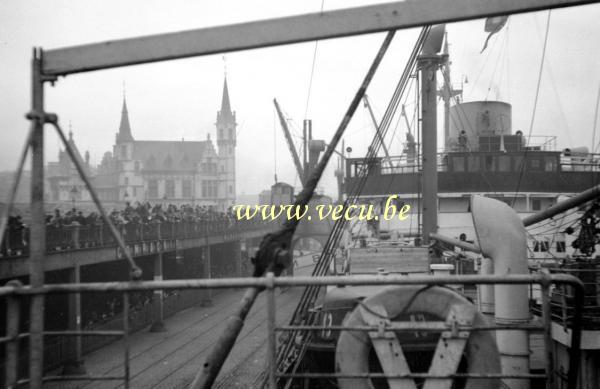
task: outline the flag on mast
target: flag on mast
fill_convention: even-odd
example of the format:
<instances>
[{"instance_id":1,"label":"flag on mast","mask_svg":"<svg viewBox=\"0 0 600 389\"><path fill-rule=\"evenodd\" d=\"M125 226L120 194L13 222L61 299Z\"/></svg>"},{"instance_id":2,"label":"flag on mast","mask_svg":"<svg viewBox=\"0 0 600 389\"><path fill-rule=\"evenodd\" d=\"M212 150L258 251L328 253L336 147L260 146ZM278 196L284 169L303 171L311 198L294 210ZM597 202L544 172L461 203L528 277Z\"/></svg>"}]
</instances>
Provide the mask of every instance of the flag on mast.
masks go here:
<instances>
[{"instance_id":1,"label":"flag on mast","mask_svg":"<svg viewBox=\"0 0 600 389\"><path fill-rule=\"evenodd\" d=\"M508 16L497 16L493 17L486 18L485 24L484 31L489 33L487 37L483 47L480 53L482 53L487 47L489 41L491 37L502 29L508 20Z\"/></svg>"}]
</instances>

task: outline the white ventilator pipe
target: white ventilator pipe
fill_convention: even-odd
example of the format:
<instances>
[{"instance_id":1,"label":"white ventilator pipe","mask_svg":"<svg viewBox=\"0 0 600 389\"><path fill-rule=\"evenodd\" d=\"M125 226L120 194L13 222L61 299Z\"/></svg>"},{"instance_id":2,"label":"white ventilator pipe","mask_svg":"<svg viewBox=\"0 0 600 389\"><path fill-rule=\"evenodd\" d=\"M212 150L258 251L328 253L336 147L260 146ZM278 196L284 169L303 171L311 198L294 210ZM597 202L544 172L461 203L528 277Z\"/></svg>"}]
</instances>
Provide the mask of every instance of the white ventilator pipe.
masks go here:
<instances>
[{"instance_id":1,"label":"white ventilator pipe","mask_svg":"<svg viewBox=\"0 0 600 389\"><path fill-rule=\"evenodd\" d=\"M493 317L495 312L495 307L494 284L485 284L483 285L478 285L479 293L479 302L480 310L484 315L489 317ZM480 275L490 275L494 274L494 265L492 259L488 258L484 256L481 259Z\"/></svg>"},{"instance_id":2,"label":"white ventilator pipe","mask_svg":"<svg viewBox=\"0 0 600 389\"><path fill-rule=\"evenodd\" d=\"M522 222L515 211L504 202L481 196L471 196L471 210L473 217L474 225L480 247L484 256L491 259L495 275L528 274L526 233ZM495 301L495 320L497 324L523 324L529 322L528 285L494 285ZM500 330L495 333L501 357L502 373L510 375L523 374L529 374L529 339L527 330ZM504 379L503 383L510 389L529 389L529 379Z\"/></svg>"}]
</instances>

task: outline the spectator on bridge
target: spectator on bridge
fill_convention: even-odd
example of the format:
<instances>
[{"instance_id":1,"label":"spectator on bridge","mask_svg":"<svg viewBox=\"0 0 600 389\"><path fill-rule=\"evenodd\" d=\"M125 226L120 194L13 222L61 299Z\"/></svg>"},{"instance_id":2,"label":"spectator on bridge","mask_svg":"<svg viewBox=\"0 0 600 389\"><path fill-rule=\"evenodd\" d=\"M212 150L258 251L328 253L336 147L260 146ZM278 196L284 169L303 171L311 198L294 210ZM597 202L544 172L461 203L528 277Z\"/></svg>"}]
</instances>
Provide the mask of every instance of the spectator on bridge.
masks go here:
<instances>
[{"instance_id":1,"label":"spectator on bridge","mask_svg":"<svg viewBox=\"0 0 600 389\"><path fill-rule=\"evenodd\" d=\"M236 223L244 224L248 222L238 222L231 207L225 212L216 211L213 206L204 206L189 204L179 205L169 204L165 205L136 202L134 207L129 202L123 210L113 209L108 216L112 222L124 235L127 241L133 241L157 236L150 224L165 223L177 224L186 223L185 227L180 230L170 229L171 235L175 233L196 234L205 232L208 227L208 232L215 232L221 229L227 230ZM77 247L92 247L115 243L110 237L110 232L103 227L103 221L95 211L85 216L82 211L72 208L64 214L57 208L53 214L46 215L47 250L62 250ZM23 224L20 216L15 216L9 221L7 230L0 249L0 255L22 255L28 244L28 229ZM75 227L79 227L79 244L75 246L71 232ZM170 237L163 233L163 238ZM196 226L187 226L196 223Z\"/></svg>"}]
</instances>

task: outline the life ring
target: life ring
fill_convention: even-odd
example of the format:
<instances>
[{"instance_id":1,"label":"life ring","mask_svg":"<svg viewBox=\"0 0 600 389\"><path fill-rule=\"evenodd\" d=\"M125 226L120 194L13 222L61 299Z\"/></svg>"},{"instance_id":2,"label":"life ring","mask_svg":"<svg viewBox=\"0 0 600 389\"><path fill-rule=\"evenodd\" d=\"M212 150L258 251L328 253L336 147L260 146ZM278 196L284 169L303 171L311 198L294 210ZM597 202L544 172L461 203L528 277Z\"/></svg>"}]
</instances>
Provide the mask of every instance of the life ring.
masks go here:
<instances>
[{"instance_id":1,"label":"life ring","mask_svg":"<svg viewBox=\"0 0 600 389\"><path fill-rule=\"evenodd\" d=\"M468 325L478 326L487 324L484 318L467 299L449 288L406 285L389 287L366 299L358 305L344 322L345 326L374 326L373 320L379 320L379 333L353 330L341 331L336 348L336 372L342 375L358 375L377 371L369 369L377 362L385 374L420 373L438 374L442 370L444 375L456 373L497 374L501 372L500 357L494 337L490 331L460 332L463 340L457 342L456 331L450 337L447 331L443 339L439 332L419 334L415 332L385 331L385 325L396 322L420 320L430 322L435 321L448 323L452 320L465 325L464 319L457 319L456 312L469 312ZM473 379L456 380L453 387L469 389L500 388L500 379ZM427 345L434 350L414 355L428 355L426 365L419 368L415 358L405 358L402 346L415 345ZM339 389L372 389L376 381L369 378L338 378ZM413 378L396 380L395 387L416 388ZM455 348L455 364L450 363L440 370L439 367L448 362L448 350ZM381 359L387 347L392 356L382 363ZM384 352L373 344L384 340ZM433 354L433 360L428 358Z\"/></svg>"}]
</instances>

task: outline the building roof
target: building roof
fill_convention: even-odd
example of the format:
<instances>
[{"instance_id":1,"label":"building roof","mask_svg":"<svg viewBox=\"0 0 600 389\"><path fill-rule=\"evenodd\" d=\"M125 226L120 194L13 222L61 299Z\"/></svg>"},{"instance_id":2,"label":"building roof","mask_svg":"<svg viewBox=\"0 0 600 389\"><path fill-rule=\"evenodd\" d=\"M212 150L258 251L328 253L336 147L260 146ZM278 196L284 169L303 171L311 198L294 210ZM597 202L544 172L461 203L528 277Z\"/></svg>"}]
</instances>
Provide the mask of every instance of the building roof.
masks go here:
<instances>
[{"instance_id":1,"label":"building roof","mask_svg":"<svg viewBox=\"0 0 600 389\"><path fill-rule=\"evenodd\" d=\"M132 142L134 139L132 135L128 116L128 112L126 103L126 99L124 97L123 102L121 118L119 127L119 131L117 135L117 143L128 142Z\"/></svg>"},{"instance_id":2,"label":"building roof","mask_svg":"<svg viewBox=\"0 0 600 389\"><path fill-rule=\"evenodd\" d=\"M216 152L211 141L135 141L133 145L133 159L142 161L144 170L193 170L201 161L207 157L216 157Z\"/></svg>"},{"instance_id":3,"label":"building roof","mask_svg":"<svg viewBox=\"0 0 600 389\"><path fill-rule=\"evenodd\" d=\"M228 90L227 80L225 77L224 81L222 98L221 109L218 113L217 118L218 121L231 120L235 121L235 114L231 111L231 107L229 95Z\"/></svg>"},{"instance_id":4,"label":"building roof","mask_svg":"<svg viewBox=\"0 0 600 389\"><path fill-rule=\"evenodd\" d=\"M222 98L221 111L222 112L231 112L231 108L228 90L227 80L225 77L224 81Z\"/></svg>"}]
</instances>

